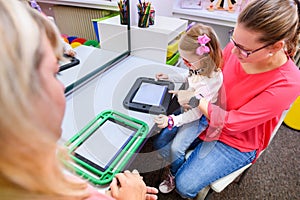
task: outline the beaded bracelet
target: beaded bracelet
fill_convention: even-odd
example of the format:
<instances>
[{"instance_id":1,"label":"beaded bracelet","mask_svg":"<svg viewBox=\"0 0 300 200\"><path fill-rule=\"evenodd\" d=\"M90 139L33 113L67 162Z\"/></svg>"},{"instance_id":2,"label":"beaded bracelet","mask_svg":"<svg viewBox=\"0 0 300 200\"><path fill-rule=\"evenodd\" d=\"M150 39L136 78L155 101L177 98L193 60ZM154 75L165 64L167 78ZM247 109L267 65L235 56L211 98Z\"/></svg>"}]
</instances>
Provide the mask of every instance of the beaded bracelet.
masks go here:
<instances>
[{"instance_id":1,"label":"beaded bracelet","mask_svg":"<svg viewBox=\"0 0 300 200\"><path fill-rule=\"evenodd\" d=\"M170 116L168 116L168 127L167 127L170 131L172 129L174 125L174 121L172 117Z\"/></svg>"}]
</instances>

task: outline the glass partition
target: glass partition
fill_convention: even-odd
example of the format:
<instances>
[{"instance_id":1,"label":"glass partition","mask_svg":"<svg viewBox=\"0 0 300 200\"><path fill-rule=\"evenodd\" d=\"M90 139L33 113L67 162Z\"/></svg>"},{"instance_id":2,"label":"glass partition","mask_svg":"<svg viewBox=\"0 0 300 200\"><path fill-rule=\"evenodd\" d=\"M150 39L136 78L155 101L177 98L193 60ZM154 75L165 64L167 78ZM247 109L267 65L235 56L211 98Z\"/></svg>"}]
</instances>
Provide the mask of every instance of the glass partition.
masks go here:
<instances>
[{"instance_id":1,"label":"glass partition","mask_svg":"<svg viewBox=\"0 0 300 200\"><path fill-rule=\"evenodd\" d=\"M116 7L110 13L114 13L112 15L108 12L107 16L99 18L94 27L96 33L99 40L99 48L82 45L76 47L77 57L80 61L80 64L67 70L61 72L61 76L57 77L62 81L66 88L65 93L66 96L70 95L75 90L107 70L115 64L129 55L130 51L130 17L129 1L122 0L123 4L122 7L127 13L120 12L118 3L122 1L114 1L110 2L104 1L107 5ZM92 19L96 12L105 11L105 8L97 9L95 1L88 0L84 1L75 0L71 1L59 0L52 0L55 19L57 24L60 29L70 25L69 23L73 23L78 20L79 26L85 26L88 23L92 24ZM118 27L118 31L109 29L108 24L114 24ZM83 7L88 5L91 4L90 8ZM67 19L61 19L59 18L69 18ZM88 17L83 20L87 15ZM96 4L102 4L101 2ZM71 26L77 26L76 24Z\"/></svg>"}]
</instances>

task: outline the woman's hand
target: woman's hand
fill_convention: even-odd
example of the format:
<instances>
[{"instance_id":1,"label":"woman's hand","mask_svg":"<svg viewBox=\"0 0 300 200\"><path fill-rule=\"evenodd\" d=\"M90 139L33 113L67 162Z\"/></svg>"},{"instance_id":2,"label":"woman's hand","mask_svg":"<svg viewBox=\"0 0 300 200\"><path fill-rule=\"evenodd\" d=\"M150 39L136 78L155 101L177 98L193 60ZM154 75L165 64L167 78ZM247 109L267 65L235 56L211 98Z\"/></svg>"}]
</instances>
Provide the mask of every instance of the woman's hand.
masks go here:
<instances>
[{"instance_id":1,"label":"woman's hand","mask_svg":"<svg viewBox=\"0 0 300 200\"><path fill-rule=\"evenodd\" d=\"M168 78L168 75L162 73L158 73L157 75L156 73L156 79L159 80L168 80L169 76Z\"/></svg>"},{"instance_id":2,"label":"woman's hand","mask_svg":"<svg viewBox=\"0 0 300 200\"><path fill-rule=\"evenodd\" d=\"M142 178L137 170L133 170L132 172L126 171L123 173L117 174L110 185L111 193L110 193L112 197L118 200L155 200L158 198L155 194L159 193L158 192L157 188L147 187L142 179Z\"/></svg>"}]
</instances>

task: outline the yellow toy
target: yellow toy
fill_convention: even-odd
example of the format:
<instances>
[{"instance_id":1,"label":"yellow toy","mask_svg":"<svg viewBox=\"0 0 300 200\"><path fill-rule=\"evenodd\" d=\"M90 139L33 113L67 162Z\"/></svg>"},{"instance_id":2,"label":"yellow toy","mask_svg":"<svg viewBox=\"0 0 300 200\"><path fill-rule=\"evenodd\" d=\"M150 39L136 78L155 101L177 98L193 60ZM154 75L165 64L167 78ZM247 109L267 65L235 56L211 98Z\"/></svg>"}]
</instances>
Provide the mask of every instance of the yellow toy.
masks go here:
<instances>
[{"instance_id":1,"label":"yellow toy","mask_svg":"<svg viewBox=\"0 0 300 200\"><path fill-rule=\"evenodd\" d=\"M228 8L226 9L224 6L224 1L226 0L218 0L215 6L213 4L214 0L210 0L211 2L210 6L208 8L209 11L213 11L216 7L217 10L226 10L229 12L234 12L235 10L234 11L234 6L236 3L236 1L234 0L227 0L227 6Z\"/></svg>"},{"instance_id":2,"label":"yellow toy","mask_svg":"<svg viewBox=\"0 0 300 200\"><path fill-rule=\"evenodd\" d=\"M292 105L286 116L284 120L284 123L288 126L296 130L300 130L300 95Z\"/></svg>"}]
</instances>

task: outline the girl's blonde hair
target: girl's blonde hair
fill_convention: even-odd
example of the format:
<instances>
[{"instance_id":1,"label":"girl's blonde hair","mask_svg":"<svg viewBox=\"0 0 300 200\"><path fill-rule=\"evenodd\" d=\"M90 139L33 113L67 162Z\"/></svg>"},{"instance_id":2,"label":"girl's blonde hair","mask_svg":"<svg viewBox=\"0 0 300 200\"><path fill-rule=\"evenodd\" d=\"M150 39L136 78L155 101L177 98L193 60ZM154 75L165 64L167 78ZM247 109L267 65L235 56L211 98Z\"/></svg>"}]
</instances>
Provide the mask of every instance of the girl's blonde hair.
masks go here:
<instances>
[{"instance_id":1,"label":"girl's blonde hair","mask_svg":"<svg viewBox=\"0 0 300 200\"><path fill-rule=\"evenodd\" d=\"M75 181L70 180L63 174L61 162L59 161L57 149L56 133L50 133L45 124L41 119L37 120L39 111L35 106L36 102L33 100L43 101L47 101L47 95L44 91L38 70L41 62L44 56L44 50L41 44L44 37L49 40L55 52L57 59L61 57L63 51L58 31L50 21L35 10L16 0L0 0L0 31L1 35L0 40L1 45L0 52L0 142L1 149L0 154L0 197L4 199L83 199L89 195L87 191L87 185L85 182L75 183ZM51 102L48 99L50 107Z\"/></svg>"},{"instance_id":2,"label":"girl's blonde hair","mask_svg":"<svg viewBox=\"0 0 300 200\"><path fill-rule=\"evenodd\" d=\"M243 24L243 26L250 30L262 33L262 35L258 42L269 44L273 44L281 40L285 40L286 46L286 50L289 56L293 57L297 49L298 42L299 28L299 0L254 0L249 3L246 7L240 14L238 18L238 23Z\"/></svg>"},{"instance_id":3,"label":"girl's blonde hair","mask_svg":"<svg viewBox=\"0 0 300 200\"><path fill-rule=\"evenodd\" d=\"M206 45L210 48L209 57L203 58L202 57L204 56L199 56L199 59L201 59L202 65L208 65L205 67L210 68L210 70L206 70L206 74L201 74L204 75L209 76L212 71L216 71L220 69L222 65L222 50L217 36L215 32L211 27L204 25L200 23L196 23L198 24L193 25L186 33L182 35L179 44L179 49L182 50L194 53L196 56L196 50L199 46L198 40L198 36L201 36L205 34L211 39Z\"/></svg>"}]
</instances>

